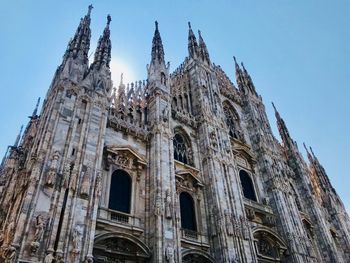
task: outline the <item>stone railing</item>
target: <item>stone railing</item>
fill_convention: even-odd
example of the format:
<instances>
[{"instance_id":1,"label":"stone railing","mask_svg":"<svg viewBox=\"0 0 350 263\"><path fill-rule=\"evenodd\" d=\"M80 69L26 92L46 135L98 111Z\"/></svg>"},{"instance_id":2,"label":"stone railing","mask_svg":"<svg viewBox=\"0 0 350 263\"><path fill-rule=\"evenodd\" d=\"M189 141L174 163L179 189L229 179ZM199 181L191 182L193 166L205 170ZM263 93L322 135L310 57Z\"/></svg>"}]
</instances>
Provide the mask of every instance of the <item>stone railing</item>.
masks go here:
<instances>
[{"instance_id":1,"label":"stone railing","mask_svg":"<svg viewBox=\"0 0 350 263\"><path fill-rule=\"evenodd\" d=\"M139 228L143 228L143 223L142 223L140 218L133 216L129 214L118 211L107 209L100 208L98 218L100 219L107 220L111 222L128 226L138 227Z\"/></svg>"},{"instance_id":2,"label":"stone railing","mask_svg":"<svg viewBox=\"0 0 350 263\"><path fill-rule=\"evenodd\" d=\"M181 235L182 239L183 239L194 242L203 244L208 244L208 237L205 235L196 231L185 229L181 229Z\"/></svg>"}]
</instances>

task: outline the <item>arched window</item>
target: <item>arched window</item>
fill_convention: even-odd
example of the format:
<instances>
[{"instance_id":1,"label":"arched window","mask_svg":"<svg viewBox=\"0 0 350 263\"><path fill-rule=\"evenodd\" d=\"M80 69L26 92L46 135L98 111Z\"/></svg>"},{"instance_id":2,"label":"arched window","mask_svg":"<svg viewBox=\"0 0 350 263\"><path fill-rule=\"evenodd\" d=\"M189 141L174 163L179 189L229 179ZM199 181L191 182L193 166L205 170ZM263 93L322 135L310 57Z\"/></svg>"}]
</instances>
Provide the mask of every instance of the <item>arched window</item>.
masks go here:
<instances>
[{"instance_id":1,"label":"arched window","mask_svg":"<svg viewBox=\"0 0 350 263\"><path fill-rule=\"evenodd\" d=\"M229 132L230 136L237 139L243 139L241 138L240 138L239 123L239 119L237 115L231 107L226 103L224 103L223 108L223 109L225 116L226 123L229 129Z\"/></svg>"},{"instance_id":2,"label":"arched window","mask_svg":"<svg viewBox=\"0 0 350 263\"><path fill-rule=\"evenodd\" d=\"M109 209L115 210L126 213L130 213L131 195L132 182L130 177L129 174L122 170L117 170L113 172L111 180L110 192L109 201Z\"/></svg>"},{"instance_id":3,"label":"arched window","mask_svg":"<svg viewBox=\"0 0 350 263\"><path fill-rule=\"evenodd\" d=\"M248 173L243 170L242 170L239 172L241 184L243 190L243 194L245 198L255 201L257 201L254 189L253 181L252 180Z\"/></svg>"},{"instance_id":4,"label":"arched window","mask_svg":"<svg viewBox=\"0 0 350 263\"><path fill-rule=\"evenodd\" d=\"M195 210L194 201L190 194L186 192L182 192L180 195L180 202L181 222L181 227L188 230L197 231L196 220Z\"/></svg>"},{"instance_id":5,"label":"arched window","mask_svg":"<svg viewBox=\"0 0 350 263\"><path fill-rule=\"evenodd\" d=\"M187 164L192 165L192 155L190 146L188 144L187 145L184 137L178 133L176 133L173 140L174 152L174 159L184 163Z\"/></svg>"}]
</instances>

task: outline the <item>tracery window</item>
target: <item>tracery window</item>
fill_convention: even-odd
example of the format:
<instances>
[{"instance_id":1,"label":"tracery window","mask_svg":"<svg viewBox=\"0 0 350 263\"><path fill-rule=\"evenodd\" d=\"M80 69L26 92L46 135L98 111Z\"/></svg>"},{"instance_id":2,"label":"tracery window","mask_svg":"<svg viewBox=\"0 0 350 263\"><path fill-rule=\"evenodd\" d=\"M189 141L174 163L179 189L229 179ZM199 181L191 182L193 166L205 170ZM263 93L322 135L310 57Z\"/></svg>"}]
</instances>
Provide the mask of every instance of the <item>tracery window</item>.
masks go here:
<instances>
[{"instance_id":1,"label":"tracery window","mask_svg":"<svg viewBox=\"0 0 350 263\"><path fill-rule=\"evenodd\" d=\"M190 145L186 142L185 137L178 133L176 133L173 140L174 152L174 159L184 163L187 164L191 165L193 164L192 153Z\"/></svg>"},{"instance_id":2,"label":"tracery window","mask_svg":"<svg viewBox=\"0 0 350 263\"><path fill-rule=\"evenodd\" d=\"M244 197L251 200L256 201L257 201L255 193L254 186L253 182L251 178L247 172L243 170L242 170L239 172L241 184L243 192Z\"/></svg>"},{"instance_id":3,"label":"tracery window","mask_svg":"<svg viewBox=\"0 0 350 263\"><path fill-rule=\"evenodd\" d=\"M197 231L196 217L195 212L195 208L194 201L192 197L189 193L183 191L180 195L180 203L181 223L181 227L184 229L193 231Z\"/></svg>"},{"instance_id":4,"label":"tracery window","mask_svg":"<svg viewBox=\"0 0 350 263\"><path fill-rule=\"evenodd\" d=\"M111 179L110 191L109 202L108 208L114 210L126 213L130 213L131 197L132 182L131 178L128 173L122 170L117 170L113 172Z\"/></svg>"},{"instance_id":5,"label":"tracery window","mask_svg":"<svg viewBox=\"0 0 350 263\"><path fill-rule=\"evenodd\" d=\"M239 125L239 120L238 116L234 110L226 103L224 103L223 108L223 109L225 116L225 120L228 127L230 136L236 139L243 139L240 132Z\"/></svg>"}]
</instances>

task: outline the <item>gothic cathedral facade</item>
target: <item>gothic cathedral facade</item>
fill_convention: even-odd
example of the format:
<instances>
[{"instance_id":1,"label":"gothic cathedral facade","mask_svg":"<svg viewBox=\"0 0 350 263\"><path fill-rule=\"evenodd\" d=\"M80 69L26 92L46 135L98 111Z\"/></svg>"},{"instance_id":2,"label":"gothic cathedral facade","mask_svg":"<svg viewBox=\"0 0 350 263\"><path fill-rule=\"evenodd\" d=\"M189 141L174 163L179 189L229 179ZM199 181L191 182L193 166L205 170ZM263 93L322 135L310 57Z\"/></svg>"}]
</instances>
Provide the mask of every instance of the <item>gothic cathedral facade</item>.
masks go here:
<instances>
[{"instance_id":1,"label":"gothic cathedral facade","mask_svg":"<svg viewBox=\"0 0 350 263\"><path fill-rule=\"evenodd\" d=\"M169 63L165 63L163 46L157 22L152 43L151 60L147 68L147 80L124 85L122 77L118 89L112 86L110 67L111 54L110 17L100 38L91 65L88 59L91 33L90 28L91 5L88 12L81 20L75 35L69 43L61 64L57 69L39 114L36 107L24 132L8 150L1 164L0 199L0 262L45 263L115 262L222 263L315 262L340 263L350 262L350 221L343 204L332 186L324 169L311 149L306 148L308 161L304 160L279 113L274 109L282 143L273 136L263 103L247 70L235 61L236 84L232 83L222 69L211 62L207 47L200 33L196 38L189 23L188 56L174 72L169 72Z\"/></svg>"}]
</instances>

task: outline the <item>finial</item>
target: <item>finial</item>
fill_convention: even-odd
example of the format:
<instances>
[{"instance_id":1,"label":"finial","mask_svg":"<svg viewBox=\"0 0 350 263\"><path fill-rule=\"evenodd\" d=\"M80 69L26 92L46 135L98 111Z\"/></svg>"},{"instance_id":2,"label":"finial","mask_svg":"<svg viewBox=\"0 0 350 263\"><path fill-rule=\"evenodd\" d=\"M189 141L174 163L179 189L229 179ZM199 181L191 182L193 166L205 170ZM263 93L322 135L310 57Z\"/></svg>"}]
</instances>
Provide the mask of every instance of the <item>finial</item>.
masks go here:
<instances>
[{"instance_id":1,"label":"finial","mask_svg":"<svg viewBox=\"0 0 350 263\"><path fill-rule=\"evenodd\" d=\"M123 73L121 73L120 81L120 85L123 85Z\"/></svg>"},{"instance_id":2,"label":"finial","mask_svg":"<svg viewBox=\"0 0 350 263\"><path fill-rule=\"evenodd\" d=\"M236 57L234 55L233 57L235 64L237 64Z\"/></svg>"},{"instance_id":3,"label":"finial","mask_svg":"<svg viewBox=\"0 0 350 263\"><path fill-rule=\"evenodd\" d=\"M191 22L188 22L189 29L193 29L191 27Z\"/></svg>"},{"instance_id":4,"label":"finial","mask_svg":"<svg viewBox=\"0 0 350 263\"><path fill-rule=\"evenodd\" d=\"M14 144L14 147L17 147L19 143L21 136L23 128L23 124L20 129L20 131L18 135Z\"/></svg>"},{"instance_id":5,"label":"finial","mask_svg":"<svg viewBox=\"0 0 350 263\"><path fill-rule=\"evenodd\" d=\"M109 27L111 20L112 20L110 15L108 13L107 18L107 24Z\"/></svg>"},{"instance_id":6,"label":"finial","mask_svg":"<svg viewBox=\"0 0 350 263\"><path fill-rule=\"evenodd\" d=\"M156 30L158 30L158 23L156 19L155 24Z\"/></svg>"},{"instance_id":7,"label":"finial","mask_svg":"<svg viewBox=\"0 0 350 263\"><path fill-rule=\"evenodd\" d=\"M91 3L88 7L88 12L87 16L89 16L90 18L91 12L93 8L92 4Z\"/></svg>"},{"instance_id":8,"label":"finial","mask_svg":"<svg viewBox=\"0 0 350 263\"><path fill-rule=\"evenodd\" d=\"M241 62L241 64L242 68L246 71L245 67L244 66L243 62Z\"/></svg>"},{"instance_id":9,"label":"finial","mask_svg":"<svg viewBox=\"0 0 350 263\"><path fill-rule=\"evenodd\" d=\"M277 112L276 108L273 102L271 102L275 112Z\"/></svg>"},{"instance_id":10,"label":"finial","mask_svg":"<svg viewBox=\"0 0 350 263\"><path fill-rule=\"evenodd\" d=\"M33 112L32 117L33 119L37 114L37 113L40 101L40 97L39 97L36 104L35 108Z\"/></svg>"}]
</instances>

